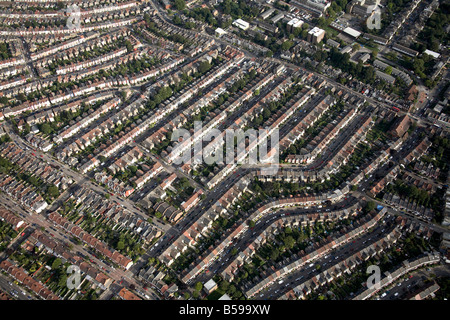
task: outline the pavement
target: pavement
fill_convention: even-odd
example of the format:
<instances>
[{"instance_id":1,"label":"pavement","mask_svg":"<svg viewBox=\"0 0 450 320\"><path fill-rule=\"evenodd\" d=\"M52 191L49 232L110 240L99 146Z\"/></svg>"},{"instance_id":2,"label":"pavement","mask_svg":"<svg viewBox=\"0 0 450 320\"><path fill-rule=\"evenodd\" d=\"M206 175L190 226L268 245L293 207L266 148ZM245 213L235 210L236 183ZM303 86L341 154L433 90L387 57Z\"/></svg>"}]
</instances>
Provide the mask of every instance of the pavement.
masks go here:
<instances>
[{"instance_id":1,"label":"pavement","mask_svg":"<svg viewBox=\"0 0 450 320\"><path fill-rule=\"evenodd\" d=\"M81 186L85 186L101 195L104 195L109 192L102 187L90 180L88 176L83 175L73 170L66 164L57 160L47 153L41 151L30 145L13 131L9 123L5 123L4 127L7 133L15 143L29 154L34 153L36 157L40 158L50 164L56 166L68 177L74 180L74 184L69 189L69 190L75 187L76 185ZM110 200L120 204L129 211L141 217L141 219L146 220L149 216L138 209L132 201L125 199L114 194L115 195L110 195ZM154 225L165 232L171 226L152 216Z\"/></svg>"},{"instance_id":2,"label":"pavement","mask_svg":"<svg viewBox=\"0 0 450 320\"><path fill-rule=\"evenodd\" d=\"M291 289L320 273L324 270L333 266L348 258L350 256L366 247L384 237L387 231L388 232L393 229L394 221L393 217L385 218L386 222L378 225L372 231L367 233L347 244L336 248L334 252L319 259L310 264L306 267L300 269L293 272L287 277L277 282L260 293L256 295L257 299L275 299ZM315 269L317 265L321 266L319 270Z\"/></svg>"},{"instance_id":3,"label":"pavement","mask_svg":"<svg viewBox=\"0 0 450 320\"><path fill-rule=\"evenodd\" d=\"M12 278L6 276L0 273L0 291L2 291L8 294L11 298L19 300L36 300L36 298L31 294L26 292L24 289L17 285L13 282Z\"/></svg>"},{"instance_id":4,"label":"pavement","mask_svg":"<svg viewBox=\"0 0 450 320\"><path fill-rule=\"evenodd\" d=\"M269 227L272 222L286 215L299 216L311 213L324 212L339 210L352 206L357 200L355 197L348 197L341 201L329 206L325 206L321 209L308 209L299 207L297 208L288 208L268 213L258 220L255 227L249 229L245 232L225 252L218 256L214 262L201 274L194 280L204 282L210 279L212 276L221 272L232 262L234 258L231 249L236 248L240 252L244 250L248 245L250 243L256 239L263 231Z\"/></svg>"},{"instance_id":5,"label":"pavement","mask_svg":"<svg viewBox=\"0 0 450 320\"><path fill-rule=\"evenodd\" d=\"M439 264L439 265L417 270L412 272L407 275L406 279L402 278L393 284L386 288L383 288L374 298L378 300L401 300L407 298L411 295L419 291L426 285L425 282L428 279L433 279L433 277L440 278L445 278L450 277L450 267L446 265Z\"/></svg>"}]
</instances>

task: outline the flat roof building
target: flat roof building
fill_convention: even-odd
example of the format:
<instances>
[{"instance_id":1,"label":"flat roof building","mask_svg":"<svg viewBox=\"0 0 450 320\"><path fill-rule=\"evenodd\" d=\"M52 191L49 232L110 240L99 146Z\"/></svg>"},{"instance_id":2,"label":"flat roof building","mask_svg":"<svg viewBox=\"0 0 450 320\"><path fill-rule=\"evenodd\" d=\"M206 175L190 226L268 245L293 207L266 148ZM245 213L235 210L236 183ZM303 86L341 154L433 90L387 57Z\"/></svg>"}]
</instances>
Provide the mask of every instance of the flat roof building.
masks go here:
<instances>
[{"instance_id":1,"label":"flat roof building","mask_svg":"<svg viewBox=\"0 0 450 320\"><path fill-rule=\"evenodd\" d=\"M355 38L358 38L361 34L362 33L352 28L348 27L344 29L343 32Z\"/></svg>"},{"instance_id":2,"label":"flat roof building","mask_svg":"<svg viewBox=\"0 0 450 320\"><path fill-rule=\"evenodd\" d=\"M344 54L347 53L351 53L352 51L352 47L350 46L346 46L340 50L340 53Z\"/></svg>"},{"instance_id":3,"label":"flat roof building","mask_svg":"<svg viewBox=\"0 0 450 320\"><path fill-rule=\"evenodd\" d=\"M218 286L216 282L212 279L211 279L204 284L204 289L207 294L209 294L218 288Z\"/></svg>"},{"instance_id":4,"label":"flat roof building","mask_svg":"<svg viewBox=\"0 0 450 320\"><path fill-rule=\"evenodd\" d=\"M258 27L262 29L271 33L277 33L278 31L278 27L275 25L269 23L263 22L262 23L261 21L257 23Z\"/></svg>"},{"instance_id":5,"label":"flat roof building","mask_svg":"<svg viewBox=\"0 0 450 320\"><path fill-rule=\"evenodd\" d=\"M379 36L373 35L368 33L364 33L363 38L367 40L373 40L373 42L378 43L376 44L386 45L388 41L387 39Z\"/></svg>"},{"instance_id":6,"label":"flat roof building","mask_svg":"<svg viewBox=\"0 0 450 320\"><path fill-rule=\"evenodd\" d=\"M249 23L241 19L238 19L233 22L233 25L243 30L247 30L249 27Z\"/></svg>"},{"instance_id":7,"label":"flat roof building","mask_svg":"<svg viewBox=\"0 0 450 320\"><path fill-rule=\"evenodd\" d=\"M395 80L395 78L385 73L378 70L375 70L376 76L381 79L391 84L394 84Z\"/></svg>"},{"instance_id":8,"label":"flat roof building","mask_svg":"<svg viewBox=\"0 0 450 320\"><path fill-rule=\"evenodd\" d=\"M217 28L215 31L215 35L218 37L220 37L226 34L227 32L221 28Z\"/></svg>"},{"instance_id":9,"label":"flat roof building","mask_svg":"<svg viewBox=\"0 0 450 320\"><path fill-rule=\"evenodd\" d=\"M370 59L370 54L366 52L366 53L361 54L358 60L362 62L363 63L364 63L368 60Z\"/></svg>"},{"instance_id":10,"label":"flat roof building","mask_svg":"<svg viewBox=\"0 0 450 320\"><path fill-rule=\"evenodd\" d=\"M275 11L275 9L274 8L270 8L270 9L266 11L261 14L261 18L265 19L264 20L270 17Z\"/></svg>"},{"instance_id":11,"label":"flat roof building","mask_svg":"<svg viewBox=\"0 0 450 320\"><path fill-rule=\"evenodd\" d=\"M288 31L292 32L294 29L295 28L299 28L303 25L303 21L299 19L295 18L293 19L292 19L287 23L287 27Z\"/></svg>"},{"instance_id":12,"label":"flat roof building","mask_svg":"<svg viewBox=\"0 0 450 320\"><path fill-rule=\"evenodd\" d=\"M280 13L278 14L271 19L272 23L276 23L282 19L284 18L284 13Z\"/></svg>"},{"instance_id":13,"label":"flat roof building","mask_svg":"<svg viewBox=\"0 0 450 320\"><path fill-rule=\"evenodd\" d=\"M302 9L304 9L320 16L331 6L331 1L325 0L291 0L290 4Z\"/></svg>"},{"instance_id":14,"label":"flat roof building","mask_svg":"<svg viewBox=\"0 0 450 320\"><path fill-rule=\"evenodd\" d=\"M312 43L318 43L322 41L324 37L325 33L325 31L324 30L317 27L315 27L309 31L308 34L308 41Z\"/></svg>"},{"instance_id":15,"label":"flat roof building","mask_svg":"<svg viewBox=\"0 0 450 320\"><path fill-rule=\"evenodd\" d=\"M340 42L339 44L338 42L331 39L328 39L327 41L327 45L331 46L332 47L338 48L340 46Z\"/></svg>"},{"instance_id":16,"label":"flat roof building","mask_svg":"<svg viewBox=\"0 0 450 320\"><path fill-rule=\"evenodd\" d=\"M438 59L440 56L440 54L436 52L426 49L424 52L424 53L429 55L436 59Z\"/></svg>"},{"instance_id":17,"label":"flat roof building","mask_svg":"<svg viewBox=\"0 0 450 320\"><path fill-rule=\"evenodd\" d=\"M416 57L419 53L418 51L414 50L396 43L395 42L392 46L393 49L397 51L405 54L412 57Z\"/></svg>"}]
</instances>

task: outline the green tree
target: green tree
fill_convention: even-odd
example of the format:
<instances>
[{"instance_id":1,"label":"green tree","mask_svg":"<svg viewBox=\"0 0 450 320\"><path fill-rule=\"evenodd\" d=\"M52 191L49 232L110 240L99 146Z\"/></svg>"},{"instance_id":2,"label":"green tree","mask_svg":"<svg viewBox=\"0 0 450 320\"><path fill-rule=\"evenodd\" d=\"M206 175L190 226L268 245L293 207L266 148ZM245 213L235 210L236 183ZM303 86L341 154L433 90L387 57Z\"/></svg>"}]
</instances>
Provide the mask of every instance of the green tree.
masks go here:
<instances>
[{"instance_id":1,"label":"green tree","mask_svg":"<svg viewBox=\"0 0 450 320\"><path fill-rule=\"evenodd\" d=\"M17 97L21 102L23 102L27 100L27 96L26 98L25 94L21 93L19 93Z\"/></svg>"},{"instance_id":2,"label":"green tree","mask_svg":"<svg viewBox=\"0 0 450 320\"><path fill-rule=\"evenodd\" d=\"M363 209L367 212L369 212L375 209L376 205L374 201L368 201L366 204L365 208Z\"/></svg>"},{"instance_id":3,"label":"green tree","mask_svg":"<svg viewBox=\"0 0 450 320\"><path fill-rule=\"evenodd\" d=\"M0 103L5 105L9 103L9 99L6 97L0 97Z\"/></svg>"},{"instance_id":4,"label":"green tree","mask_svg":"<svg viewBox=\"0 0 450 320\"><path fill-rule=\"evenodd\" d=\"M34 186L37 187L39 182L39 181L36 177L32 176L31 175L28 179L28 182Z\"/></svg>"},{"instance_id":5,"label":"green tree","mask_svg":"<svg viewBox=\"0 0 450 320\"><path fill-rule=\"evenodd\" d=\"M210 70L212 66L211 65L208 61L203 61L199 64L198 71L199 73L203 74Z\"/></svg>"},{"instance_id":6,"label":"green tree","mask_svg":"<svg viewBox=\"0 0 450 320\"><path fill-rule=\"evenodd\" d=\"M319 26L319 27L323 28L327 26L328 25L327 20L323 17L319 17L317 21Z\"/></svg>"},{"instance_id":7,"label":"green tree","mask_svg":"<svg viewBox=\"0 0 450 320\"><path fill-rule=\"evenodd\" d=\"M375 60L377 57L378 53L378 49L373 49L371 55L372 60Z\"/></svg>"},{"instance_id":8,"label":"green tree","mask_svg":"<svg viewBox=\"0 0 450 320\"><path fill-rule=\"evenodd\" d=\"M267 120L271 115L271 113L269 109L265 108L263 110L263 119Z\"/></svg>"},{"instance_id":9,"label":"green tree","mask_svg":"<svg viewBox=\"0 0 450 320\"><path fill-rule=\"evenodd\" d=\"M54 185L51 185L47 187L47 189L46 193L49 197L54 198L60 197L59 196L59 192L58 188Z\"/></svg>"},{"instance_id":10,"label":"green tree","mask_svg":"<svg viewBox=\"0 0 450 320\"><path fill-rule=\"evenodd\" d=\"M392 66L387 66L385 70L385 72L386 74L391 75L393 70Z\"/></svg>"},{"instance_id":11,"label":"green tree","mask_svg":"<svg viewBox=\"0 0 450 320\"><path fill-rule=\"evenodd\" d=\"M292 41L286 40L288 41L283 42L281 46L281 49L284 51L288 51L294 44L294 42Z\"/></svg>"},{"instance_id":12,"label":"green tree","mask_svg":"<svg viewBox=\"0 0 450 320\"><path fill-rule=\"evenodd\" d=\"M124 241L119 241L117 244L117 249L119 250L123 250L125 246Z\"/></svg>"},{"instance_id":13,"label":"green tree","mask_svg":"<svg viewBox=\"0 0 450 320\"><path fill-rule=\"evenodd\" d=\"M287 247L285 248L291 249L293 248L296 242L292 236L289 236L284 239L284 245Z\"/></svg>"},{"instance_id":14,"label":"green tree","mask_svg":"<svg viewBox=\"0 0 450 320\"><path fill-rule=\"evenodd\" d=\"M178 16L180 15L176 15L175 17L174 15L173 22L173 23L177 25L181 25L183 23L180 17Z\"/></svg>"},{"instance_id":15,"label":"green tree","mask_svg":"<svg viewBox=\"0 0 450 320\"><path fill-rule=\"evenodd\" d=\"M63 287L66 286L67 282L67 276L66 274L62 274L59 279L58 285L59 287Z\"/></svg>"},{"instance_id":16,"label":"green tree","mask_svg":"<svg viewBox=\"0 0 450 320\"><path fill-rule=\"evenodd\" d=\"M135 166L131 165L130 167L129 165L129 168L131 172L133 175L136 174L137 170L138 170L137 166Z\"/></svg>"},{"instance_id":17,"label":"green tree","mask_svg":"<svg viewBox=\"0 0 450 320\"><path fill-rule=\"evenodd\" d=\"M175 7L177 10L181 10L185 9L185 1L183 0L175 0L174 3L175 3Z\"/></svg>"},{"instance_id":18,"label":"green tree","mask_svg":"<svg viewBox=\"0 0 450 320\"><path fill-rule=\"evenodd\" d=\"M125 43L126 49L127 47L127 52L129 53L133 51L133 47L132 43L128 40L126 40Z\"/></svg>"},{"instance_id":19,"label":"green tree","mask_svg":"<svg viewBox=\"0 0 450 320\"><path fill-rule=\"evenodd\" d=\"M195 289L198 293L199 292L202 290L203 286L201 282L197 282L195 285Z\"/></svg>"},{"instance_id":20,"label":"green tree","mask_svg":"<svg viewBox=\"0 0 450 320\"><path fill-rule=\"evenodd\" d=\"M222 281L219 286L220 289L225 292L227 291L229 287L229 283L226 281Z\"/></svg>"},{"instance_id":21,"label":"green tree","mask_svg":"<svg viewBox=\"0 0 450 320\"><path fill-rule=\"evenodd\" d=\"M230 285L230 286L227 292L233 295L236 291L236 287L234 285Z\"/></svg>"},{"instance_id":22,"label":"green tree","mask_svg":"<svg viewBox=\"0 0 450 320\"><path fill-rule=\"evenodd\" d=\"M39 129L40 129L41 132L47 135L48 135L53 132L53 130L51 126L47 123L42 123L44 124L41 124Z\"/></svg>"},{"instance_id":23,"label":"green tree","mask_svg":"<svg viewBox=\"0 0 450 320\"><path fill-rule=\"evenodd\" d=\"M60 258L56 258L53 262L51 268L53 269L57 269L61 266L62 262Z\"/></svg>"},{"instance_id":24,"label":"green tree","mask_svg":"<svg viewBox=\"0 0 450 320\"><path fill-rule=\"evenodd\" d=\"M270 258L272 261L276 261L276 260L279 256L279 252L277 248L273 248L270 254Z\"/></svg>"}]
</instances>

